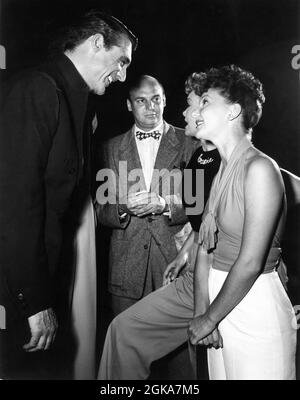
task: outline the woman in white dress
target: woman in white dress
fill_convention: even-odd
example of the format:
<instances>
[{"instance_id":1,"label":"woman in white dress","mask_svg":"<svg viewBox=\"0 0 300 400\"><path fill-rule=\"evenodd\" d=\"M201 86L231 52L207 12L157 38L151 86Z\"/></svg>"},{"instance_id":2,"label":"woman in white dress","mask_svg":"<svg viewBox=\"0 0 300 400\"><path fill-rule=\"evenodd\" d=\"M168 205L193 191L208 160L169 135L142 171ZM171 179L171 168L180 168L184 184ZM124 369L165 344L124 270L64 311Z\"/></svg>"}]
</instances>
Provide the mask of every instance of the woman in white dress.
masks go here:
<instances>
[{"instance_id":1,"label":"woman in white dress","mask_svg":"<svg viewBox=\"0 0 300 400\"><path fill-rule=\"evenodd\" d=\"M284 271L281 255L280 240L284 227L286 207L285 191L280 171L275 161L254 147L249 138L253 128L260 119L264 97L261 83L250 73L235 66L227 66L196 75L201 97L196 138L212 141L221 155L221 164L212 186L200 229L198 259L194 278L199 287L195 292L195 316L189 326L189 336L192 344L204 344L210 346L208 353L209 374L211 379L295 379L296 321L294 311L283 285L285 276L278 273Z\"/></svg>"}]
</instances>

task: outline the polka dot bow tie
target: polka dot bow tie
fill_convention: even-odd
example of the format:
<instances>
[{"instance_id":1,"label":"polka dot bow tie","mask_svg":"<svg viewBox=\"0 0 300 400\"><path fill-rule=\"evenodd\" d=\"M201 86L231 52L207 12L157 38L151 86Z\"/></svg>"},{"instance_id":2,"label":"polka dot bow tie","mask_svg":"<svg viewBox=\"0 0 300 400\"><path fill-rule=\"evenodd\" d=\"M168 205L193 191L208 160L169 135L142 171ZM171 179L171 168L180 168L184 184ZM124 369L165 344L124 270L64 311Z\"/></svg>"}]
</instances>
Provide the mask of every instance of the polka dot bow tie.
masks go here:
<instances>
[{"instance_id":1,"label":"polka dot bow tie","mask_svg":"<svg viewBox=\"0 0 300 400\"><path fill-rule=\"evenodd\" d=\"M140 140L146 139L150 137L154 138L155 140L159 140L161 133L158 131L147 132L137 131L136 133L136 137Z\"/></svg>"}]
</instances>

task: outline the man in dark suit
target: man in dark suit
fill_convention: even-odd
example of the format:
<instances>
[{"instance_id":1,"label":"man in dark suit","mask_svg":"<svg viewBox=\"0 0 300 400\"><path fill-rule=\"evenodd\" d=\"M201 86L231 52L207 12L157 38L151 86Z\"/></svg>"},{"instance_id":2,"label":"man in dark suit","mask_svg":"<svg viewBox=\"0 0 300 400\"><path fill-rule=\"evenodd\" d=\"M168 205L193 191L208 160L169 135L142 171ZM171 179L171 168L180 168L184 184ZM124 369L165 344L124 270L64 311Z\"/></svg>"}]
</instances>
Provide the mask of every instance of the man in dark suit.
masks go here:
<instances>
[{"instance_id":1,"label":"man in dark suit","mask_svg":"<svg viewBox=\"0 0 300 400\"><path fill-rule=\"evenodd\" d=\"M55 288L63 286L68 261L62 258L66 230L63 223L67 212L71 207L71 200L76 188L84 186L89 168L88 142L87 133L91 115L87 110L89 91L101 96L111 83L118 80L122 82L126 80L126 69L131 61L132 50L136 48L137 40L124 24L113 17L93 11L76 20L65 30L60 42L62 54L52 62L18 76L9 88L1 111L0 162L0 304L6 308L7 329L1 331L0 353L0 372L3 376L23 378L27 376L33 378L30 374L29 361L38 350L48 350L55 338L57 328ZM81 193L85 190L78 190L76 194L76 201Z\"/></svg>"},{"instance_id":2,"label":"man in dark suit","mask_svg":"<svg viewBox=\"0 0 300 400\"><path fill-rule=\"evenodd\" d=\"M137 78L130 87L127 102L128 111L132 112L135 123L129 131L108 141L104 147L105 167L112 171L117 180L115 186L111 180L100 186L97 192L99 222L113 229L110 244L108 289L111 294L111 305L114 316L120 313L143 297L162 286L164 270L177 254L176 241L175 237L183 228L187 220L179 195L181 178L181 170L189 160L194 149L194 144L191 138L185 136L184 130L173 126L164 121L163 114L166 103L166 99L163 87L155 78L145 75ZM105 202L104 192L106 188L114 201ZM188 357L184 358L188 363Z\"/></svg>"}]
</instances>

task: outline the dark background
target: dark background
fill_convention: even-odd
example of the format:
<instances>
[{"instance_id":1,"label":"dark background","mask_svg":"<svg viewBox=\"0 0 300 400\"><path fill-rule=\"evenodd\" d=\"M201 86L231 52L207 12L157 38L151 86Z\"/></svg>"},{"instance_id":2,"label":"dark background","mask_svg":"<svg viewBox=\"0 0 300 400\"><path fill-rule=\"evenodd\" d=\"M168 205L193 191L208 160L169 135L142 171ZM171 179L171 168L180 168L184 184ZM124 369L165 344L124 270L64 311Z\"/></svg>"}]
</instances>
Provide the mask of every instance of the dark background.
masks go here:
<instances>
[{"instance_id":1,"label":"dark background","mask_svg":"<svg viewBox=\"0 0 300 400\"><path fill-rule=\"evenodd\" d=\"M294 70L291 65L292 55L291 50L293 46L300 43L300 1L296 0L121 0L76 1L64 0L2 0L0 43L5 46L7 53L7 70L0 71L2 77L12 74L22 68L38 64L47 54L47 45L49 33L58 25L64 23L76 11L96 7L113 14L124 22L135 32L139 39L139 46L133 58L133 62L128 71L128 78L140 73L148 73L158 78L165 86L167 97L166 119L175 125L184 126L182 112L185 107L184 82L188 75L192 72L227 63L236 63L254 73L264 84L267 99L261 123L256 129L254 137L256 145L275 159L281 167L288 169L300 176L300 164L298 155L300 151L300 82L299 71ZM126 85L118 83L111 86L105 95L97 98L101 130L98 134L104 139L122 133L128 129L132 121L126 107Z\"/></svg>"},{"instance_id":2,"label":"dark background","mask_svg":"<svg viewBox=\"0 0 300 400\"><path fill-rule=\"evenodd\" d=\"M49 33L62 24L75 12L94 7L112 14L126 23L139 39L139 45L128 72L128 78L140 74L150 74L159 79L165 87L167 97L166 120L175 125L184 127L182 112L185 108L184 81L191 72L229 63L236 63L254 73L264 83L266 99L262 120L254 132L254 144L275 159L281 167L300 175L300 71L292 68L292 47L300 43L300 1L294 0L112 0L75 2L67 0L1 0L0 44L6 47L6 70L0 70L0 78L5 79L19 70L39 63L47 56ZM133 122L126 108L126 84L116 83L110 87L105 95L96 98L99 125L95 138L95 146L100 147L101 141L126 131ZM290 277L290 293L294 304L300 304L300 254L299 237L300 227L299 206L289 209L285 239L283 244ZM98 248L102 260L107 252L108 231L104 230L98 242ZM98 275L105 276L105 265L102 261ZM101 295L105 297L104 287Z\"/></svg>"}]
</instances>

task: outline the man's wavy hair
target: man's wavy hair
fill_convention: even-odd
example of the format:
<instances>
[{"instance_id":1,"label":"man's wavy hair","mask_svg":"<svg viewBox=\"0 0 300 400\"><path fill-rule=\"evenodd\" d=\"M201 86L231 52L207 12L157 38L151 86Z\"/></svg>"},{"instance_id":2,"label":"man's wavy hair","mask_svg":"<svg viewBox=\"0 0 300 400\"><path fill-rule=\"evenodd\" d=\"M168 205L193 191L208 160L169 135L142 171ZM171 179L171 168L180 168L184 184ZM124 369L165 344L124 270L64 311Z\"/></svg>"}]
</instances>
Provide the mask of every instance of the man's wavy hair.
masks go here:
<instances>
[{"instance_id":1,"label":"man's wavy hair","mask_svg":"<svg viewBox=\"0 0 300 400\"><path fill-rule=\"evenodd\" d=\"M133 51L135 51L137 47L138 41L137 37L128 29L126 25L116 18L105 13L95 10L91 10L82 15L75 15L67 25L56 30L55 34L52 37L52 42L49 48L52 53L61 53L67 50L71 51L73 50L91 36L99 33L103 35L105 48L109 49L113 46L119 46L123 36L126 36L131 42Z\"/></svg>"},{"instance_id":2,"label":"man's wavy hair","mask_svg":"<svg viewBox=\"0 0 300 400\"><path fill-rule=\"evenodd\" d=\"M185 92L188 94L193 91L196 95L201 96L209 89L216 89L228 102L241 104L242 112L242 123L246 131L250 131L259 121L261 117L263 104L265 100L262 83L257 79L248 71L242 69L235 65L230 65L217 68L211 68L205 72L193 73L189 76L185 83Z\"/></svg>"}]
</instances>

